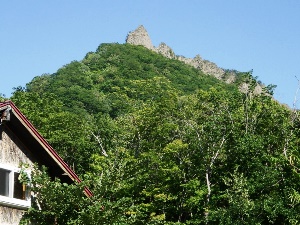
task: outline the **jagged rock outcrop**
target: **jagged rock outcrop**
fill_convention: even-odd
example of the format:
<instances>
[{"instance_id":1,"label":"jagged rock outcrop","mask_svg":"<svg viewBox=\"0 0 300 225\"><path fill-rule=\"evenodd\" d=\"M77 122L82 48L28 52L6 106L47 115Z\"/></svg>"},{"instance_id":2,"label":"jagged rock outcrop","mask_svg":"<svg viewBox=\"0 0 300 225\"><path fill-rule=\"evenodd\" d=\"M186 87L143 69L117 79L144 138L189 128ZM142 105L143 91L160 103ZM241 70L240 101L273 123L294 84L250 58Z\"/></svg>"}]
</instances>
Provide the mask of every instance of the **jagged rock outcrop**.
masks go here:
<instances>
[{"instance_id":1,"label":"jagged rock outcrop","mask_svg":"<svg viewBox=\"0 0 300 225\"><path fill-rule=\"evenodd\" d=\"M128 43L134 45L141 45L149 49L154 50L154 48L152 44L152 42L148 33L144 27L144 26L140 25L135 31L129 32L126 39L126 43Z\"/></svg>"},{"instance_id":2,"label":"jagged rock outcrop","mask_svg":"<svg viewBox=\"0 0 300 225\"><path fill-rule=\"evenodd\" d=\"M236 73L232 71L230 71L226 73L225 74L223 77L224 82L228 84L234 83L236 80Z\"/></svg>"},{"instance_id":3,"label":"jagged rock outcrop","mask_svg":"<svg viewBox=\"0 0 300 225\"><path fill-rule=\"evenodd\" d=\"M166 57L172 59L177 59L202 71L203 73L211 75L217 78L217 79L222 80L228 84L236 82L236 73L232 72L228 73L223 69L219 67L214 63L204 59L199 55L197 55L193 58L186 58L183 56L177 56L171 48L163 42L157 47L153 46L149 35L144 26L140 25L135 31L129 32L126 39L126 43L137 45L141 45L151 50L161 54ZM245 93L248 92L249 88L247 83L242 83L239 87L240 91ZM259 94L263 91L261 85L257 84L254 90L254 94Z\"/></svg>"},{"instance_id":4,"label":"jagged rock outcrop","mask_svg":"<svg viewBox=\"0 0 300 225\"><path fill-rule=\"evenodd\" d=\"M249 90L250 88L248 83L243 83L239 86L239 90L243 93L249 93ZM263 92L263 88L262 86L257 84L254 89L251 93L254 95L258 95L262 93Z\"/></svg>"},{"instance_id":5,"label":"jagged rock outcrop","mask_svg":"<svg viewBox=\"0 0 300 225\"><path fill-rule=\"evenodd\" d=\"M207 60L202 59L200 55L198 55L194 58L186 58L182 56L177 56L171 48L163 42L157 47L153 46L149 35L145 28L141 25L135 30L131 32L127 35L126 42L127 43L135 45L141 45L149 49L161 54L166 57L169 58L173 59L177 59L198 69L207 74L214 76L219 79L222 79L222 77L225 73L225 71L217 66L216 64Z\"/></svg>"},{"instance_id":6,"label":"jagged rock outcrop","mask_svg":"<svg viewBox=\"0 0 300 225\"><path fill-rule=\"evenodd\" d=\"M154 48L155 51L165 56L165 57L173 59L177 57L176 56L174 52L169 46L162 42L157 48Z\"/></svg>"},{"instance_id":7,"label":"jagged rock outcrop","mask_svg":"<svg viewBox=\"0 0 300 225\"><path fill-rule=\"evenodd\" d=\"M222 78L225 73L225 71L217 66L216 64L207 60L201 59L203 58L199 55L196 55L193 59L189 58L186 58L182 56L178 56L177 59L186 63L187 64L191 65L196 68L202 71L203 73L208 74L214 76L219 79L223 79Z\"/></svg>"}]
</instances>

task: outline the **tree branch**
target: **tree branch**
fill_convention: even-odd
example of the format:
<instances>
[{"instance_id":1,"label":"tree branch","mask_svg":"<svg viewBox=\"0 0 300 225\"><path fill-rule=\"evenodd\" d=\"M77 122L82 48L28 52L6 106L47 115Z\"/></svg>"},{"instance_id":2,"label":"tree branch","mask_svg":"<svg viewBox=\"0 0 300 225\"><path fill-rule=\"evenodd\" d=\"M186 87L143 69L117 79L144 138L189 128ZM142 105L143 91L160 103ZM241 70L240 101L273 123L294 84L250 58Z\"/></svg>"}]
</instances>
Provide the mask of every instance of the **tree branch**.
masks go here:
<instances>
[{"instance_id":1,"label":"tree branch","mask_svg":"<svg viewBox=\"0 0 300 225\"><path fill-rule=\"evenodd\" d=\"M97 136L92 132L91 131L92 134L95 138L99 144L100 147L103 155L107 157L108 157L108 155L104 148L102 144L101 138L98 136Z\"/></svg>"}]
</instances>

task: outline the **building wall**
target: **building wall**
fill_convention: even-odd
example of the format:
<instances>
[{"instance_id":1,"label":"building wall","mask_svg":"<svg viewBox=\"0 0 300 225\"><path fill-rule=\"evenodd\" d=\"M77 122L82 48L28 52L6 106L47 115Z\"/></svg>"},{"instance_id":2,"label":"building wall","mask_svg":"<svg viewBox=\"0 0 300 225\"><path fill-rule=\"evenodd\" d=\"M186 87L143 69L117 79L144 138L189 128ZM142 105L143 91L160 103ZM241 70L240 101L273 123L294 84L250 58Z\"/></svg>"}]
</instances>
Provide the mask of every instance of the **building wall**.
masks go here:
<instances>
[{"instance_id":1,"label":"building wall","mask_svg":"<svg viewBox=\"0 0 300 225\"><path fill-rule=\"evenodd\" d=\"M20 142L17 137L15 137L13 133L5 128L4 126L0 126L0 163L15 167L19 167L22 164L27 164L31 165L33 164L30 160L25 154L29 154L25 147ZM0 225L17 225L24 214L24 210L18 209L13 208L2 205L0 205Z\"/></svg>"},{"instance_id":2,"label":"building wall","mask_svg":"<svg viewBox=\"0 0 300 225\"><path fill-rule=\"evenodd\" d=\"M9 207L1 206L0 204L0 224L3 225L18 225L24 213L24 211L23 210L15 209Z\"/></svg>"},{"instance_id":3,"label":"building wall","mask_svg":"<svg viewBox=\"0 0 300 225\"><path fill-rule=\"evenodd\" d=\"M29 152L25 149L25 147L20 142L17 137L13 136L15 135L4 127L2 127L2 133L0 129L0 151L1 149L0 158L0 163L7 164L11 166L18 167L22 164L28 164L32 165L32 163L28 158L25 153Z\"/></svg>"}]
</instances>

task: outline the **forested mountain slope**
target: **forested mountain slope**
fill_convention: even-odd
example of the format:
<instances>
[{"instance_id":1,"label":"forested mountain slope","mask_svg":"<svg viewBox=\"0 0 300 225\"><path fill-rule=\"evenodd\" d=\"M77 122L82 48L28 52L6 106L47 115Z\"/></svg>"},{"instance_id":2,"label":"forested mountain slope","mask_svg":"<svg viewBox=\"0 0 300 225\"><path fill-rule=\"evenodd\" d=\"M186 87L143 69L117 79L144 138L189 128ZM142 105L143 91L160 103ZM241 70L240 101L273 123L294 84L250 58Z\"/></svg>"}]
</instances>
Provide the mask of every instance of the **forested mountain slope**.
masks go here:
<instances>
[{"instance_id":1,"label":"forested mountain slope","mask_svg":"<svg viewBox=\"0 0 300 225\"><path fill-rule=\"evenodd\" d=\"M167 58L142 46L115 44L101 44L96 51L89 53L80 61L75 61L61 68L55 74L46 74L35 78L24 88L17 88L12 98L15 103L53 146L84 180L95 195L89 199L81 196L82 187L62 185L57 181L52 181L42 172L33 173L32 185L34 191L38 191L37 199L40 207L34 206L24 217L24 223L29 220L35 220L39 224L47 224L51 221L61 224L296 224L300 221L299 206L300 201L299 158L299 120L297 112L284 107L272 99L272 88L265 88L264 93L259 95L253 94L258 82L248 73L236 72L237 78L234 83L228 84L178 60ZM246 82L249 88L244 92L239 92L239 85Z\"/></svg>"},{"instance_id":2,"label":"forested mountain slope","mask_svg":"<svg viewBox=\"0 0 300 225\"><path fill-rule=\"evenodd\" d=\"M133 93L133 89L137 93L144 89L137 83L144 82L151 83L151 80L158 78L168 81L172 88L182 95L190 94L199 89L206 90L212 87L235 91L237 85L228 85L218 80L211 76L203 74L202 72L177 60L169 59L161 55L151 51L141 46L137 46L126 44L101 44L96 52L88 53L82 61L74 61L60 69L54 74L37 77L27 85L27 91L32 92L42 93L46 92L55 94L67 107L72 108L76 105L83 104L85 109L90 113L105 112L115 114L122 108L110 109L106 108L110 98L101 98L98 96L110 95L114 93L119 96L120 100L125 96L131 99L138 100L144 100L150 96L140 96ZM152 94L150 89L148 94Z\"/></svg>"}]
</instances>

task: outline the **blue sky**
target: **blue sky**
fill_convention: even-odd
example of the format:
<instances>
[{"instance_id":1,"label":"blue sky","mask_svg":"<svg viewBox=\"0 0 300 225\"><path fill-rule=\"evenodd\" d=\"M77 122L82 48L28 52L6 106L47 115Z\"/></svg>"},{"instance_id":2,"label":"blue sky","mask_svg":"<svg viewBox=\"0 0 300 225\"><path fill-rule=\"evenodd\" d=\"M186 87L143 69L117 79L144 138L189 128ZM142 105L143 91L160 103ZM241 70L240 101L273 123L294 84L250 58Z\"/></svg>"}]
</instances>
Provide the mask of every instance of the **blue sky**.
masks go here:
<instances>
[{"instance_id":1,"label":"blue sky","mask_svg":"<svg viewBox=\"0 0 300 225\"><path fill-rule=\"evenodd\" d=\"M275 97L280 102L293 106L296 91L298 87L300 56L300 0L294 0L166 0L53 0L49 1L27 0L0 1L0 77L0 92L10 98L13 87L24 86L35 77L47 73L54 73L62 66L74 60L81 60L87 52L95 51L99 44L116 42L124 43L128 32L134 30L140 25L144 25L148 32L154 45L164 42L172 48L176 54L191 57L200 54L203 58L214 62L222 68L249 71L253 69L253 75L266 84L276 84Z\"/></svg>"}]
</instances>

